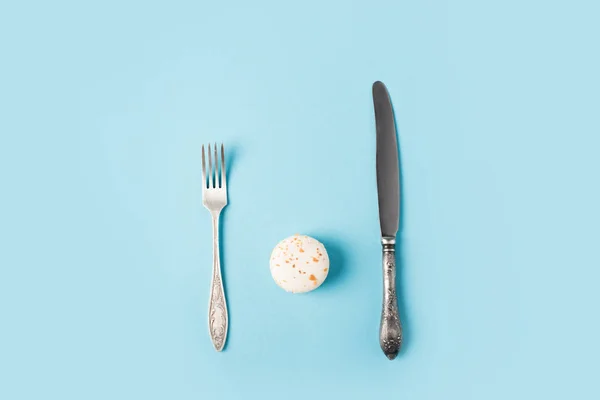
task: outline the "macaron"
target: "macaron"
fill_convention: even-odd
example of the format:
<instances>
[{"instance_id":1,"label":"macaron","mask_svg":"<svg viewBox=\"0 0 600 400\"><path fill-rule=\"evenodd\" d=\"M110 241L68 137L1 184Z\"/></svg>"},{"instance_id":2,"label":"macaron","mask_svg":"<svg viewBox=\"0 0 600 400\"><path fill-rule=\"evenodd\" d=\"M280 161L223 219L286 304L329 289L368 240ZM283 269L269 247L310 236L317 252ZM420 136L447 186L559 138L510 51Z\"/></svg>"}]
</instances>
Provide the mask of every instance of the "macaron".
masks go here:
<instances>
[{"instance_id":1,"label":"macaron","mask_svg":"<svg viewBox=\"0 0 600 400\"><path fill-rule=\"evenodd\" d=\"M288 292L295 293L303 293L311 291L319 287L327 277L329 269L329 258L326 250L323 244L317 240L309 236L296 234L281 241L277 245L272 251L270 261L270 268L272 276L277 285Z\"/></svg>"}]
</instances>

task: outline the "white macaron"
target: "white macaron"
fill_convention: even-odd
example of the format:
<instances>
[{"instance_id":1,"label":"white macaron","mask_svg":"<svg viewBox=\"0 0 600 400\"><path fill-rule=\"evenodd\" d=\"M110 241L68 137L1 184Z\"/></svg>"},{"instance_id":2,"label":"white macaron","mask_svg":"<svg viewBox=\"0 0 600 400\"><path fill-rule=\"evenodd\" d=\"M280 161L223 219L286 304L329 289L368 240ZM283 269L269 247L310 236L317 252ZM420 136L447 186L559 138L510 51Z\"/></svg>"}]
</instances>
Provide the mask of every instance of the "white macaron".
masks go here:
<instances>
[{"instance_id":1,"label":"white macaron","mask_svg":"<svg viewBox=\"0 0 600 400\"><path fill-rule=\"evenodd\" d=\"M304 235L297 234L281 241L274 249L271 255L270 262L270 268L272 276L275 281L280 287L289 292L296 293L302 293L311 291L319 287L327 277L329 269L329 258L326 250L323 244L314 238Z\"/></svg>"}]
</instances>

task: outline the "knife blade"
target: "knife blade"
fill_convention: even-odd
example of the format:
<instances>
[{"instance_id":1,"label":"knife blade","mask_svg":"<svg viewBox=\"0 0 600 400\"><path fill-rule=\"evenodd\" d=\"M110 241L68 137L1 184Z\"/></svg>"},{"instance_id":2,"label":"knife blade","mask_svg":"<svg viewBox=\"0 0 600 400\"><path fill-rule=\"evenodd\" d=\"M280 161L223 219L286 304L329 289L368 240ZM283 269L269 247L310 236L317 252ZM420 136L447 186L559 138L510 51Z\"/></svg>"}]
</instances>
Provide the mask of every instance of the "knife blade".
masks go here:
<instances>
[{"instance_id":1,"label":"knife blade","mask_svg":"<svg viewBox=\"0 0 600 400\"><path fill-rule=\"evenodd\" d=\"M379 213L383 254L383 299L380 329L380 345L385 355L392 361L397 355L402 343L402 331L398 312L396 286L396 270L395 245L400 217L400 180L396 131L393 109L387 88L382 82L378 81L373 84L373 97L376 125L376 166Z\"/></svg>"},{"instance_id":2,"label":"knife blade","mask_svg":"<svg viewBox=\"0 0 600 400\"><path fill-rule=\"evenodd\" d=\"M384 84L378 81L373 84L373 96L376 124L376 161L379 214L382 237L395 237L399 227L400 200L398 151L396 135L396 130L392 106L388 91Z\"/></svg>"}]
</instances>

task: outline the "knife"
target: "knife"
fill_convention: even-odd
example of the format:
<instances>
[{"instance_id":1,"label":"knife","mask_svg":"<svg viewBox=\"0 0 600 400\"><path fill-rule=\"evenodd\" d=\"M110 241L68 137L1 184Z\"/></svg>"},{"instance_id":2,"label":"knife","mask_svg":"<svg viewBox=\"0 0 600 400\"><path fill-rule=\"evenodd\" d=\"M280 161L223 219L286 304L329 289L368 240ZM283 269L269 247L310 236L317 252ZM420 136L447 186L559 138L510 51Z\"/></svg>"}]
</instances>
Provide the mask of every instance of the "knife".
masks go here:
<instances>
[{"instance_id":1,"label":"knife","mask_svg":"<svg viewBox=\"0 0 600 400\"><path fill-rule=\"evenodd\" d=\"M400 187L398 153L395 122L392 105L386 86L382 82L378 81L373 84L373 97L376 125L376 163L379 215L383 253L383 299L380 329L380 345L385 355L392 361L397 355L402 343L402 330L398 310L396 288L396 268L395 245L400 215Z\"/></svg>"}]
</instances>

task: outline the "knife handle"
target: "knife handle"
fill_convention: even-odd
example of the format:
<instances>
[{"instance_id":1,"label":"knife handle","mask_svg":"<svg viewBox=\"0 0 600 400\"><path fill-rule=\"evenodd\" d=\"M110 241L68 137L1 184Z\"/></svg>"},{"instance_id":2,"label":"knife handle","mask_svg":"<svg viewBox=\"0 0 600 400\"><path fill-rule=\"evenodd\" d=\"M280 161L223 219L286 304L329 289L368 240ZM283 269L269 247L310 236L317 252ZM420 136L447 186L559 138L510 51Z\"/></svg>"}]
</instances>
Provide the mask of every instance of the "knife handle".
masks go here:
<instances>
[{"instance_id":1,"label":"knife handle","mask_svg":"<svg viewBox=\"0 0 600 400\"><path fill-rule=\"evenodd\" d=\"M383 248L383 302L380 329L380 345L385 355L392 361L398 355L402 342L402 330L398 310L396 287L396 268L395 245L395 240L385 238L382 240Z\"/></svg>"}]
</instances>

